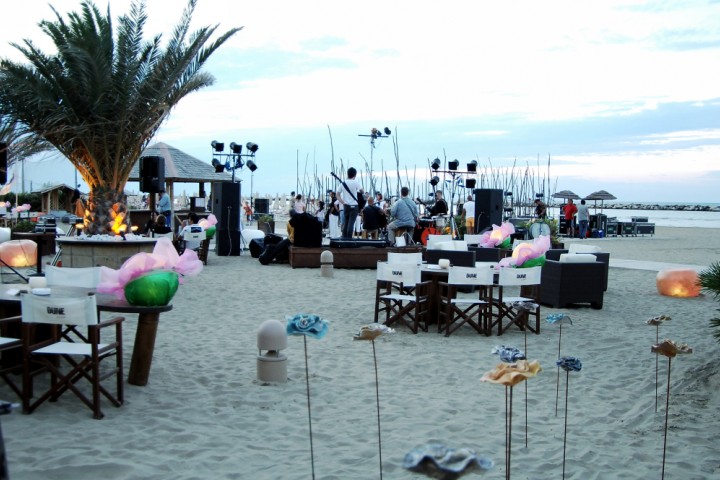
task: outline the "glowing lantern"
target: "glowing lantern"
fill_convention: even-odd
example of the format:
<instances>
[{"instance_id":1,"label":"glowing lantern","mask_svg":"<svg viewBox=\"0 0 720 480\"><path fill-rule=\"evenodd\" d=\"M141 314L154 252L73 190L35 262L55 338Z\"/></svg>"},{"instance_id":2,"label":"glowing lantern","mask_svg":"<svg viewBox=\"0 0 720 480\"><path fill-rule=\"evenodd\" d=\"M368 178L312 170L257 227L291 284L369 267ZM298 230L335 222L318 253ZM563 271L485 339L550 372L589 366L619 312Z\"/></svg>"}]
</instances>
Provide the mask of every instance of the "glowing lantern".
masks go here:
<instances>
[{"instance_id":1,"label":"glowing lantern","mask_svg":"<svg viewBox=\"0 0 720 480\"><path fill-rule=\"evenodd\" d=\"M525 242L517 245L513 250L512 254L512 258L517 259L520 254L523 250L527 250L527 254L533 251L533 245L530 243Z\"/></svg>"},{"instance_id":2,"label":"glowing lantern","mask_svg":"<svg viewBox=\"0 0 720 480\"><path fill-rule=\"evenodd\" d=\"M695 297L699 295L701 288L698 282L698 275L695 270L687 269L671 269L658 272L656 279L656 285L659 294L667 296L680 297Z\"/></svg>"},{"instance_id":3,"label":"glowing lantern","mask_svg":"<svg viewBox=\"0 0 720 480\"><path fill-rule=\"evenodd\" d=\"M504 235L503 231L499 228L494 228L490 235L490 240L494 241L496 245L501 243L504 239Z\"/></svg>"},{"instance_id":4,"label":"glowing lantern","mask_svg":"<svg viewBox=\"0 0 720 480\"><path fill-rule=\"evenodd\" d=\"M33 240L11 240L0 244L0 261L11 267L26 267L36 265L37 245Z\"/></svg>"}]
</instances>

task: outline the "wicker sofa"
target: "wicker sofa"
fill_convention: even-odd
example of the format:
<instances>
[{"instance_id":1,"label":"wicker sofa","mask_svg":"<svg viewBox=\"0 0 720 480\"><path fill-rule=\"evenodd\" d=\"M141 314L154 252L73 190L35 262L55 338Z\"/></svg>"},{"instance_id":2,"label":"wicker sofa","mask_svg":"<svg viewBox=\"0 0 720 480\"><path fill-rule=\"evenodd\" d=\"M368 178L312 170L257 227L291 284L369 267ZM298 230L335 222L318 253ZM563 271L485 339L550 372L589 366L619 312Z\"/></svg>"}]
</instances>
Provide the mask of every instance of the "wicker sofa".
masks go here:
<instances>
[{"instance_id":1,"label":"wicker sofa","mask_svg":"<svg viewBox=\"0 0 720 480\"><path fill-rule=\"evenodd\" d=\"M592 308L601 309L603 305L607 271L607 263L598 260L590 254L575 256L578 261L546 260L542 270L540 294L540 303L555 308L563 308L573 304L589 304Z\"/></svg>"}]
</instances>

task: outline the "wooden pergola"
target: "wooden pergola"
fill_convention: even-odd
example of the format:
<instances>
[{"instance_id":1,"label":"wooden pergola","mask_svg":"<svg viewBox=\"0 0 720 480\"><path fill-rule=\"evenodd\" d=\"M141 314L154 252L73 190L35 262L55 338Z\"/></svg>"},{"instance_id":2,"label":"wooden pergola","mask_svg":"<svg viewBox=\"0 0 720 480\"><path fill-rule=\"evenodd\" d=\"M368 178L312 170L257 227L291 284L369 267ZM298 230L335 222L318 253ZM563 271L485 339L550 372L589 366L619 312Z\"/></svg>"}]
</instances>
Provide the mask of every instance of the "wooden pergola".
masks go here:
<instances>
[{"instance_id":1,"label":"wooden pergola","mask_svg":"<svg viewBox=\"0 0 720 480\"><path fill-rule=\"evenodd\" d=\"M52 211L63 211L74 212L71 203L72 195L75 189L72 187L65 184L58 184L46 188L40 191L41 197L41 211L45 213L49 213ZM60 197L61 193L63 193L64 198L61 204Z\"/></svg>"},{"instance_id":2,"label":"wooden pergola","mask_svg":"<svg viewBox=\"0 0 720 480\"><path fill-rule=\"evenodd\" d=\"M174 221L175 214L174 199L174 183L198 183L198 196L206 199L205 183L227 182L232 181L232 176L227 172L216 173L214 168L208 162L204 162L180 150L165 143L160 142L147 147L140 156L159 156L164 158L165 182L165 188L171 199L172 216ZM140 181L139 161L134 165L128 181ZM149 205L151 212L155 207L155 197L151 194Z\"/></svg>"}]
</instances>

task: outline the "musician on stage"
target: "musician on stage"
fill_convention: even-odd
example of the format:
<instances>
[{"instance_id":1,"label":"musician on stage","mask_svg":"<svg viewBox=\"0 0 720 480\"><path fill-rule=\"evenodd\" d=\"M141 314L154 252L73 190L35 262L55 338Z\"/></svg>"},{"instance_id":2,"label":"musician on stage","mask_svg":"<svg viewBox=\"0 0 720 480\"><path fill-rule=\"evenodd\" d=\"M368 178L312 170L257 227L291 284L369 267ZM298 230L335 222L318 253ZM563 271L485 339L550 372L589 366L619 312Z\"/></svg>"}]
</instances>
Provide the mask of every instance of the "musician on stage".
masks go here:
<instances>
[{"instance_id":1,"label":"musician on stage","mask_svg":"<svg viewBox=\"0 0 720 480\"><path fill-rule=\"evenodd\" d=\"M391 214L394 220L387 225L388 239L393 244L395 240L395 231L399 228L403 228L414 229L417 222L418 212L416 204L409 197L409 187L402 187L401 192L401 198L394 203L391 208Z\"/></svg>"},{"instance_id":2,"label":"musician on stage","mask_svg":"<svg viewBox=\"0 0 720 480\"><path fill-rule=\"evenodd\" d=\"M443 197L443 192L439 190L435 192L435 203L431 208L429 212L431 216L444 215L448 214L448 206Z\"/></svg>"},{"instance_id":3,"label":"musician on stage","mask_svg":"<svg viewBox=\"0 0 720 480\"><path fill-rule=\"evenodd\" d=\"M342 238L350 239L353 238L356 220L359 214L358 199L360 195L365 195L360 182L356 179L357 171L354 167L350 167L347 171L347 180L342 182L341 197L341 201L344 206L344 221L342 229Z\"/></svg>"}]
</instances>

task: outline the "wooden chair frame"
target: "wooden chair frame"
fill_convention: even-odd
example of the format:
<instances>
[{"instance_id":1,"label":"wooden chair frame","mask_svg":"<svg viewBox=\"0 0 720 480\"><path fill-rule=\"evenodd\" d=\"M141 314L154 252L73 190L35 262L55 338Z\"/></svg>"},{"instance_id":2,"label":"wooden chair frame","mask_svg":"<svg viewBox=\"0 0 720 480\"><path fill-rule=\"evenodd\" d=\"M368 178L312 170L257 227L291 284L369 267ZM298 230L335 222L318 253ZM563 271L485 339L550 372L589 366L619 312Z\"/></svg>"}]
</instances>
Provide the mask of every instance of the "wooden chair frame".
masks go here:
<instances>
[{"instance_id":1,"label":"wooden chair frame","mask_svg":"<svg viewBox=\"0 0 720 480\"><path fill-rule=\"evenodd\" d=\"M93 418L101 419L104 415L101 409L101 396L106 397L116 408L124 404L124 390L122 336L123 317L118 317L99 323L97 317L97 308L94 294L82 299L86 302L86 318L73 314L71 318L51 319L50 308L61 308L64 299L56 299L29 295L23 298L22 334L23 354L23 412L29 414L47 400L54 401L70 389L93 413ZM47 391L33 400L33 376L29 366L34 363L39 363L50 372L50 385ZM87 326L86 342L63 341L66 330L65 326L80 326ZM115 337L113 342L100 344L100 329L115 326ZM36 328L43 324L48 324L50 328L50 338L36 339ZM91 383L91 399L75 385L83 378ZM114 395L102 384L103 380L116 376L116 394ZM115 356L115 365L101 373L100 368L102 361ZM47 316L39 314L34 304L42 306L47 305L48 312Z\"/></svg>"},{"instance_id":2,"label":"wooden chair frame","mask_svg":"<svg viewBox=\"0 0 720 480\"><path fill-rule=\"evenodd\" d=\"M486 333L485 329L488 322L488 318L491 314L491 298L490 294L493 283L494 269L486 267L451 267L448 276L448 282L439 282L440 292L440 309L438 327L438 333L445 332L445 337L449 336L467 323L478 333ZM459 288L468 286L473 287L479 287L477 298L465 297L458 297Z\"/></svg>"},{"instance_id":3,"label":"wooden chair frame","mask_svg":"<svg viewBox=\"0 0 720 480\"><path fill-rule=\"evenodd\" d=\"M529 268L501 268L497 285L498 295L492 299L493 306L497 311L491 315L485 334L490 335L494 326L498 326L497 335L501 335L513 325L523 330L527 329L536 334L540 334L540 297L541 267L533 267ZM504 287L517 286L521 287L521 296L504 297ZM519 303L532 303L536 305L533 311L523 312L513 305ZM535 317L535 324L534 328L530 325L529 318L530 313ZM505 319L509 321L504 324Z\"/></svg>"},{"instance_id":4,"label":"wooden chair frame","mask_svg":"<svg viewBox=\"0 0 720 480\"><path fill-rule=\"evenodd\" d=\"M418 265L400 264L389 265L383 262L378 262L374 321L378 323L380 311L385 313L385 326L391 326L396 323L401 323L408 327L414 334L420 329L428 331L428 320L429 312L428 307L430 290L432 282L428 281L418 283L419 269ZM409 283L415 287L412 294L403 293ZM396 288L400 293L395 293Z\"/></svg>"}]
</instances>

